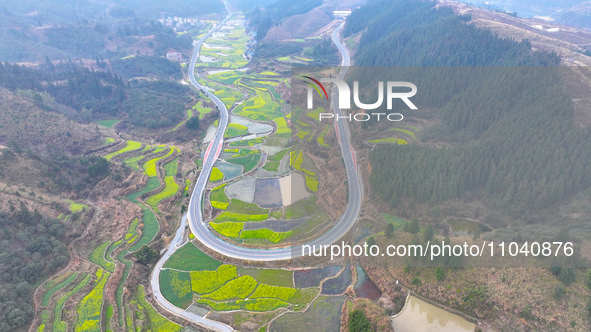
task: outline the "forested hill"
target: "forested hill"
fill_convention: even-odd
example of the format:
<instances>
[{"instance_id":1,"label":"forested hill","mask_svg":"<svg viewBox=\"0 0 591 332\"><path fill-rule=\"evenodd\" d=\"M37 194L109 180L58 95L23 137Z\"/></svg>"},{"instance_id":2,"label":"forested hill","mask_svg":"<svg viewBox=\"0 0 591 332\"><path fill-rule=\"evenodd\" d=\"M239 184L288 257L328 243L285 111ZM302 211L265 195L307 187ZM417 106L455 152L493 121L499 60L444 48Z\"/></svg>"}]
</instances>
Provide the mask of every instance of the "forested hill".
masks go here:
<instances>
[{"instance_id":1,"label":"forested hill","mask_svg":"<svg viewBox=\"0 0 591 332\"><path fill-rule=\"evenodd\" d=\"M454 16L450 8L435 8L435 2L374 0L350 15L343 35L347 36L356 33L366 28L360 41L358 54L354 63L359 66L471 66L512 65L557 65L561 59L555 54L544 52L532 52L529 41L516 42L508 39L499 38L489 31L478 28L466 23L470 18L466 16Z\"/></svg>"},{"instance_id":2,"label":"forested hill","mask_svg":"<svg viewBox=\"0 0 591 332\"><path fill-rule=\"evenodd\" d=\"M497 67L493 71L484 69L467 84L448 84L455 87L454 95L433 108L422 113L430 125L419 133L420 139L434 144L415 143L402 146L378 146L370 153L371 171L370 182L374 192L393 207L411 213L415 205L411 202L424 202L434 206L438 203L458 198L465 201L479 200L508 216L508 220L520 220L531 222L548 219L547 211L566 202L576 194L586 191L591 185L591 131L575 126L573 104L570 96L566 95L561 80L566 69L533 66L559 64L559 58L556 54L533 51L527 41L520 42L499 38L488 31L479 29L466 23L467 18L454 16L447 9L431 7L423 18L418 13L425 12L426 2L386 1L372 1L349 17L346 33L350 35L366 29L355 60L357 65L484 66L523 65L527 67ZM384 34L372 33L377 26L390 26L390 33ZM380 3L388 3L389 12L375 14ZM370 127L385 130L392 124L374 123ZM439 80L435 73L424 72Z\"/></svg>"},{"instance_id":3,"label":"forested hill","mask_svg":"<svg viewBox=\"0 0 591 332\"><path fill-rule=\"evenodd\" d=\"M165 80L128 83L122 80L118 75L108 71L95 71L80 67L73 62L67 62L57 66L49 62L37 69L6 63L0 63L0 86L12 91L29 90L36 105L50 111L60 112L77 121L85 123L107 117L125 117L125 121L132 125L152 129L168 128L182 121L185 116L185 112L192 100L189 88L176 82ZM181 75L180 66L171 64L171 68L163 73L177 77ZM139 57L132 62L142 65L131 68L146 68L146 57ZM116 61L116 68L125 73L135 72ZM156 60L161 62L170 63L167 59ZM64 109L61 105L70 107Z\"/></svg>"}]
</instances>

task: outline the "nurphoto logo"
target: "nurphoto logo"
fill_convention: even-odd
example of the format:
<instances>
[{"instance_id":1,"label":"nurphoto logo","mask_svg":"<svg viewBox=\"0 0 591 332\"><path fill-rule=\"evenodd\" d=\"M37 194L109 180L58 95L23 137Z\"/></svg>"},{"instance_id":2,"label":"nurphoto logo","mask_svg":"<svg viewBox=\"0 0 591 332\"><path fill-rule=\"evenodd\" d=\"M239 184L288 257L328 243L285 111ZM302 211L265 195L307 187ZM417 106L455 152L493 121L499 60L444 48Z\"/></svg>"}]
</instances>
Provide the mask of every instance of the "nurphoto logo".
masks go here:
<instances>
[{"instance_id":1,"label":"nurphoto logo","mask_svg":"<svg viewBox=\"0 0 591 332\"><path fill-rule=\"evenodd\" d=\"M316 90L321 99L329 99L326 89L322 83L332 83L336 86L338 93L337 107L342 110L346 110L351 109L351 90L348 84L343 80L336 78L322 78L318 80L308 76L303 76L308 80L304 82L310 86L307 89L307 109L314 109L314 102L313 91ZM386 81L386 108L392 111L393 104L393 100L400 99L412 110L418 109L410 98L417 94L417 86L413 83L401 81ZM399 113L374 113L358 112L360 113L350 114L346 116L332 113L319 113L319 121L325 119L336 118L337 120L344 119L351 121L369 121L372 117L376 117L379 122L382 118L382 116L390 121L402 121L403 115ZM359 92L359 81L353 81L353 103L361 110L373 110L379 108L384 103L384 81L378 81L378 96L376 102L369 104L364 103L360 101ZM405 92L400 92L401 89L411 89Z\"/></svg>"}]
</instances>

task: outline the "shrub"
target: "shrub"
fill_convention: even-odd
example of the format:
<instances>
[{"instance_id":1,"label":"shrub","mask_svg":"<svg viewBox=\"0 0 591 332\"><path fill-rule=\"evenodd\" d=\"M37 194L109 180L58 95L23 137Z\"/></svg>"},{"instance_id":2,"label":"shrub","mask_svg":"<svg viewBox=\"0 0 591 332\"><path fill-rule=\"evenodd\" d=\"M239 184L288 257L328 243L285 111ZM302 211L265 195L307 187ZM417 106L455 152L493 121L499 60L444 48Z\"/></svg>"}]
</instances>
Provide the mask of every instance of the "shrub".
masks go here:
<instances>
[{"instance_id":1,"label":"shrub","mask_svg":"<svg viewBox=\"0 0 591 332\"><path fill-rule=\"evenodd\" d=\"M355 309L350 313L349 317L348 332L369 332L373 331L371 323L364 313L364 312L359 309Z\"/></svg>"}]
</instances>

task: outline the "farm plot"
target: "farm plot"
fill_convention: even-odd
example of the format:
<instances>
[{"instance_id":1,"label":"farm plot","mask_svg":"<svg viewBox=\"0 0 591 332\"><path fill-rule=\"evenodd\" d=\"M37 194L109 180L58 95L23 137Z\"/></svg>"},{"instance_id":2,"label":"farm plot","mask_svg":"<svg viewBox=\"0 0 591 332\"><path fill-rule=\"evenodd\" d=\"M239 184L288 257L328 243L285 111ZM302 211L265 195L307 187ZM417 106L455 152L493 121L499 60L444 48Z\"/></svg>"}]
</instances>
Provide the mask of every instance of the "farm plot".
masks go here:
<instances>
[{"instance_id":1,"label":"farm plot","mask_svg":"<svg viewBox=\"0 0 591 332\"><path fill-rule=\"evenodd\" d=\"M274 269L268 269L246 268L241 268L238 270L240 275L249 275L253 277L258 281L265 284L281 286L289 287L293 287L293 271Z\"/></svg>"},{"instance_id":2,"label":"farm plot","mask_svg":"<svg viewBox=\"0 0 591 332\"><path fill-rule=\"evenodd\" d=\"M209 256L204 253L191 243L187 243L173 254L165 264L163 268L167 268L184 271L216 270L222 263Z\"/></svg>"},{"instance_id":3,"label":"farm plot","mask_svg":"<svg viewBox=\"0 0 591 332\"><path fill-rule=\"evenodd\" d=\"M109 272L113 273L115 269L115 264L106 260L106 251L108 247L111 243L111 241L107 241L99 246L93 250L89 256L89 260L94 263L98 265Z\"/></svg>"},{"instance_id":4,"label":"farm plot","mask_svg":"<svg viewBox=\"0 0 591 332\"><path fill-rule=\"evenodd\" d=\"M110 273L99 269L96 274L97 276L96 285L90 293L81 300L77 307L77 312L78 320L75 329L76 332L81 331L94 331L101 332L100 320L103 298L104 287L109 277Z\"/></svg>"},{"instance_id":5,"label":"farm plot","mask_svg":"<svg viewBox=\"0 0 591 332\"><path fill-rule=\"evenodd\" d=\"M224 188L227 184L223 184L217 187L216 187L211 191L210 196L210 200L212 207L222 210L226 210L230 204L230 200L226 194Z\"/></svg>"},{"instance_id":6,"label":"farm plot","mask_svg":"<svg viewBox=\"0 0 591 332\"><path fill-rule=\"evenodd\" d=\"M250 91L249 99L237 106L234 110L234 114L240 115L254 120L265 121L269 121L277 118L281 118L285 115L281 111L281 104L274 100L271 92L268 87L253 87L238 81L236 84Z\"/></svg>"},{"instance_id":7,"label":"farm plot","mask_svg":"<svg viewBox=\"0 0 591 332\"><path fill-rule=\"evenodd\" d=\"M395 137L388 137L384 138L371 140L366 141L370 143L383 144L391 144L406 145L407 143L407 141L403 139Z\"/></svg>"},{"instance_id":8,"label":"farm plot","mask_svg":"<svg viewBox=\"0 0 591 332\"><path fill-rule=\"evenodd\" d=\"M152 211L146 207L142 205L142 221L144 225L141 238L129 249L130 253L139 249L145 244L147 244L153 240L160 229L160 226L156 217Z\"/></svg>"},{"instance_id":9,"label":"farm plot","mask_svg":"<svg viewBox=\"0 0 591 332\"><path fill-rule=\"evenodd\" d=\"M63 296L59 298L54 309L54 314L53 331L58 332L66 332L67 328L67 323L61 320L62 310L63 312L64 305L68 299L72 296L77 293L88 284L92 275L82 274L84 276L80 282L71 290Z\"/></svg>"},{"instance_id":10,"label":"farm plot","mask_svg":"<svg viewBox=\"0 0 591 332\"><path fill-rule=\"evenodd\" d=\"M155 177L158 175L156 167L156 163L161 160L166 158L173 154L175 152L180 153L179 149L175 147L170 147L169 151L166 155L152 159L143 164L144 173L148 176L151 177Z\"/></svg>"},{"instance_id":11,"label":"farm plot","mask_svg":"<svg viewBox=\"0 0 591 332\"><path fill-rule=\"evenodd\" d=\"M164 297L175 306L185 309L192 303L192 297L191 278L188 272L182 272L169 269L165 269L160 272L160 288Z\"/></svg>"},{"instance_id":12,"label":"farm plot","mask_svg":"<svg viewBox=\"0 0 591 332\"><path fill-rule=\"evenodd\" d=\"M154 308L145 298L145 290L143 285L139 285L137 292L137 299L139 303L146 313L149 321L149 330L153 332L174 332L183 330L183 327L175 323L170 321L158 313Z\"/></svg>"},{"instance_id":13,"label":"farm plot","mask_svg":"<svg viewBox=\"0 0 591 332\"><path fill-rule=\"evenodd\" d=\"M151 196L146 200L146 204L152 207L152 208L157 214L159 211L157 206L160 202L176 195L180 188L176 182L173 176L165 176L164 181L165 181L165 185L164 189L160 192Z\"/></svg>"},{"instance_id":14,"label":"farm plot","mask_svg":"<svg viewBox=\"0 0 591 332\"><path fill-rule=\"evenodd\" d=\"M42 305L44 306L48 306L52 295L58 291L66 287L73 282L76 278L78 274L76 273L72 273L67 279L56 285L55 285L49 289L42 299Z\"/></svg>"},{"instance_id":15,"label":"farm plot","mask_svg":"<svg viewBox=\"0 0 591 332\"><path fill-rule=\"evenodd\" d=\"M122 149L109 154L104 157L105 159L110 160L114 157L115 157L122 154L140 149L142 145L140 142L131 141L127 141L126 143L126 147L122 148Z\"/></svg>"},{"instance_id":16,"label":"farm plot","mask_svg":"<svg viewBox=\"0 0 591 332\"><path fill-rule=\"evenodd\" d=\"M139 161L145 157L146 156L141 155L140 156L132 157L127 159L123 161L125 164L129 166L136 171L139 171Z\"/></svg>"},{"instance_id":17,"label":"farm plot","mask_svg":"<svg viewBox=\"0 0 591 332\"><path fill-rule=\"evenodd\" d=\"M190 274L192 291L198 294L205 294L210 293L218 289L227 282L238 277L237 271L237 267L233 265L221 265L214 271L192 271Z\"/></svg>"}]
</instances>

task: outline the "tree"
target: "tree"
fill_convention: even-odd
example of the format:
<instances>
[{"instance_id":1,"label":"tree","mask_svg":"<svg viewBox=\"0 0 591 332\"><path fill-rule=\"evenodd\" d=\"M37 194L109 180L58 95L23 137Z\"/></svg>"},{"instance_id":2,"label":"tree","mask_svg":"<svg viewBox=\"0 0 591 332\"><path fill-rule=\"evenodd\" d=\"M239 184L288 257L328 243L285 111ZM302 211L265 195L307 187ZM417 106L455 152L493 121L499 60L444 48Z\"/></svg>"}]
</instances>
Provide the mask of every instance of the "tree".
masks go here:
<instances>
[{"instance_id":1,"label":"tree","mask_svg":"<svg viewBox=\"0 0 591 332\"><path fill-rule=\"evenodd\" d=\"M376 242L373 236L372 236L368 239L367 244L370 247L376 245Z\"/></svg>"},{"instance_id":2,"label":"tree","mask_svg":"<svg viewBox=\"0 0 591 332\"><path fill-rule=\"evenodd\" d=\"M143 245L134 255L134 256L138 261L141 264L146 265L156 260L159 256L158 252L154 249L147 245Z\"/></svg>"},{"instance_id":3,"label":"tree","mask_svg":"<svg viewBox=\"0 0 591 332\"><path fill-rule=\"evenodd\" d=\"M393 224L389 223L388 224L385 231L385 235L389 238L391 238L394 232L394 228Z\"/></svg>"},{"instance_id":4,"label":"tree","mask_svg":"<svg viewBox=\"0 0 591 332\"><path fill-rule=\"evenodd\" d=\"M423 235L424 241L430 241L434 236L434 230L431 224L429 224Z\"/></svg>"},{"instance_id":5,"label":"tree","mask_svg":"<svg viewBox=\"0 0 591 332\"><path fill-rule=\"evenodd\" d=\"M371 323L364 313L364 312L359 309L355 309L349 316L349 320L348 329L349 332L369 332L374 331L372 328Z\"/></svg>"},{"instance_id":6,"label":"tree","mask_svg":"<svg viewBox=\"0 0 591 332\"><path fill-rule=\"evenodd\" d=\"M413 234L415 234L419 233L420 229L418 221L416 218L413 218L411 223L409 227L409 232Z\"/></svg>"},{"instance_id":7,"label":"tree","mask_svg":"<svg viewBox=\"0 0 591 332\"><path fill-rule=\"evenodd\" d=\"M435 270L435 274L436 278L438 281L442 281L445 277L446 272L444 267L438 266L437 266Z\"/></svg>"},{"instance_id":8,"label":"tree","mask_svg":"<svg viewBox=\"0 0 591 332\"><path fill-rule=\"evenodd\" d=\"M195 116L196 117L191 117L186 123L187 128L191 130L196 131L199 129L199 118Z\"/></svg>"}]
</instances>

